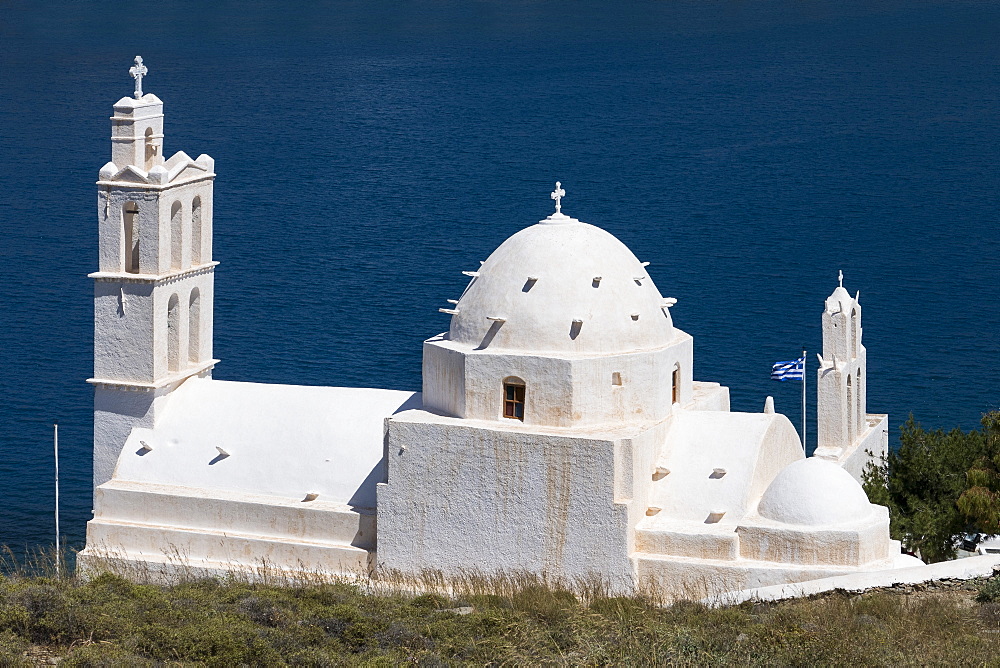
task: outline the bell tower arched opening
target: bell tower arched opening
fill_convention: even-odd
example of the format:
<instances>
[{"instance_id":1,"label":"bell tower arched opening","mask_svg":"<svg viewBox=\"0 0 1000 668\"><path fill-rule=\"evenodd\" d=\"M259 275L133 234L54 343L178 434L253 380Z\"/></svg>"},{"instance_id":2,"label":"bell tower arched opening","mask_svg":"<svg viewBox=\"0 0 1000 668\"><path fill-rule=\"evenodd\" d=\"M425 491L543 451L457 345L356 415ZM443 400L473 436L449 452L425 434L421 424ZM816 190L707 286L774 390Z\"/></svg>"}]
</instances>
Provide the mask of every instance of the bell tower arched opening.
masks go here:
<instances>
[{"instance_id":1,"label":"bell tower arched opening","mask_svg":"<svg viewBox=\"0 0 1000 668\"><path fill-rule=\"evenodd\" d=\"M194 288L191 292L189 300L189 343L188 348L189 362L196 363L200 361L200 292L198 288Z\"/></svg>"},{"instance_id":2,"label":"bell tower arched opening","mask_svg":"<svg viewBox=\"0 0 1000 668\"><path fill-rule=\"evenodd\" d=\"M182 268L183 222L182 205L180 201L175 201L171 207L170 225L171 229L170 262L170 268L175 270Z\"/></svg>"},{"instance_id":3,"label":"bell tower arched opening","mask_svg":"<svg viewBox=\"0 0 1000 668\"><path fill-rule=\"evenodd\" d=\"M851 408L853 404L854 389L852 385L852 376L848 374L847 381L847 397L846 406L847 410L845 412L847 419L847 423L848 443L853 443L855 436L855 417Z\"/></svg>"},{"instance_id":4,"label":"bell tower arched opening","mask_svg":"<svg viewBox=\"0 0 1000 668\"><path fill-rule=\"evenodd\" d=\"M191 219L191 259L192 265L196 266L202 264L202 205L201 198L197 196L192 200Z\"/></svg>"},{"instance_id":5,"label":"bell tower arched opening","mask_svg":"<svg viewBox=\"0 0 1000 668\"><path fill-rule=\"evenodd\" d=\"M852 351L852 357L857 358L859 354L860 334L858 323L858 316L856 308L851 311L851 328L850 332Z\"/></svg>"},{"instance_id":6,"label":"bell tower arched opening","mask_svg":"<svg viewBox=\"0 0 1000 668\"><path fill-rule=\"evenodd\" d=\"M154 165L155 157L157 154L157 148L155 142L155 135L153 127L148 127L144 134L144 159L144 170L149 171Z\"/></svg>"},{"instance_id":7,"label":"bell tower arched opening","mask_svg":"<svg viewBox=\"0 0 1000 668\"><path fill-rule=\"evenodd\" d=\"M123 268L126 273L139 273L139 253L140 249L139 228L139 208L137 202L129 201L124 204L122 210Z\"/></svg>"},{"instance_id":8,"label":"bell tower arched opening","mask_svg":"<svg viewBox=\"0 0 1000 668\"><path fill-rule=\"evenodd\" d=\"M167 328L168 348L167 352L168 362L168 371L173 372L179 371L180 367L179 363L180 349L180 312L178 295L175 292L169 299L167 313Z\"/></svg>"}]
</instances>

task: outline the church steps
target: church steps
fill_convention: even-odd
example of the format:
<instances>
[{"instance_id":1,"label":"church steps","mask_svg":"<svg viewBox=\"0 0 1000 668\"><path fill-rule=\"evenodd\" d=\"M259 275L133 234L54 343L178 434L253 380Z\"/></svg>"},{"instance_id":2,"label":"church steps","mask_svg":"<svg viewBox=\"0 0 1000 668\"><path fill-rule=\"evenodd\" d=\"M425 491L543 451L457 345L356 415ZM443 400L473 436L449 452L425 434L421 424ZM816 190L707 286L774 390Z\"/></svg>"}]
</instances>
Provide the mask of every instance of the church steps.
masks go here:
<instances>
[{"instance_id":1,"label":"church steps","mask_svg":"<svg viewBox=\"0 0 1000 668\"><path fill-rule=\"evenodd\" d=\"M93 520L88 526L88 546L77 558L84 569L100 570L103 565L113 566L116 562L135 563L157 562L175 571L190 569L206 569L222 572L261 569L277 564L295 566L294 570L304 573L315 572L360 575L370 570L374 555L366 550L348 545L297 540L271 536L263 536L173 527L152 526L116 521Z\"/></svg>"},{"instance_id":2,"label":"church steps","mask_svg":"<svg viewBox=\"0 0 1000 668\"><path fill-rule=\"evenodd\" d=\"M734 525L714 525L706 524L684 527L686 523L676 522L683 526L667 527L651 527L645 528L640 525L636 530L636 547L637 555L667 555L705 559L716 559L731 560L739 557L739 538Z\"/></svg>"},{"instance_id":3,"label":"church steps","mask_svg":"<svg viewBox=\"0 0 1000 668\"><path fill-rule=\"evenodd\" d=\"M159 532L196 532L209 535L281 542L325 548L337 547L366 552L375 548L375 514L360 512L345 504L318 500L307 502L265 495L242 494L224 491L113 480L97 488L96 517L88 525L88 540L104 526L144 527Z\"/></svg>"}]
</instances>

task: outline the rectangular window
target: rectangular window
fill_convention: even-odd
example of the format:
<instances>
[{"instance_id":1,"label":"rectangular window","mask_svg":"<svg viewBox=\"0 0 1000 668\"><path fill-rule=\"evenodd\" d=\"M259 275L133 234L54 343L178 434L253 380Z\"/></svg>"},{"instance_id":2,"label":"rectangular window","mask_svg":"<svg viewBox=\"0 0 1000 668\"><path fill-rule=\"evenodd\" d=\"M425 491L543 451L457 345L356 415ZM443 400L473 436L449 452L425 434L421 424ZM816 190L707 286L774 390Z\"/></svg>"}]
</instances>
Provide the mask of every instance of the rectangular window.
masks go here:
<instances>
[{"instance_id":1,"label":"rectangular window","mask_svg":"<svg viewBox=\"0 0 1000 668\"><path fill-rule=\"evenodd\" d=\"M504 383L504 409L503 414L505 418L515 419L523 421L524 417L525 389L524 385L509 383Z\"/></svg>"}]
</instances>

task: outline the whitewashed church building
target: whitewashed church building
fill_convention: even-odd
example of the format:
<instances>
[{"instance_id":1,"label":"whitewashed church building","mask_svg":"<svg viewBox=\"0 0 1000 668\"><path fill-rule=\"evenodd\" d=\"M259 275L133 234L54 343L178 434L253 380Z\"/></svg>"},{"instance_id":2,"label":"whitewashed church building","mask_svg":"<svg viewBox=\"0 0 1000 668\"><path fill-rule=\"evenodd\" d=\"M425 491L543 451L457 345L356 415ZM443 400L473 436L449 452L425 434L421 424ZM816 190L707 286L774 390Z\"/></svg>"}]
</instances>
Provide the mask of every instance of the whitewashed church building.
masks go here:
<instances>
[{"instance_id":1,"label":"whitewashed church building","mask_svg":"<svg viewBox=\"0 0 1000 668\"><path fill-rule=\"evenodd\" d=\"M423 342L423 392L213 381L213 294L213 158L178 152L165 159L163 102L140 88L146 68L135 58L136 93L114 104L111 159L98 173L99 270L93 273L95 316L94 514L79 563L96 569L105 558L168 571L179 566L210 572L260 568L347 574L531 572L563 580L599 577L620 591L730 590L896 567L910 560L889 537L887 509L869 503L856 478L870 455L885 453L887 416L866 414L866 362L859 302L838 286L823 311L824 352L819 371L819 450L806 459L798 434L787 418L769 407L759 413L730 412L728 387L692 379L693 339L672 322L673 299L663 297L633 252L608 232L562 213L558 183L553 214L509 237L473 272L465 292L443 311L451 315L450 329Z\"/></svg>"}]
</instances>

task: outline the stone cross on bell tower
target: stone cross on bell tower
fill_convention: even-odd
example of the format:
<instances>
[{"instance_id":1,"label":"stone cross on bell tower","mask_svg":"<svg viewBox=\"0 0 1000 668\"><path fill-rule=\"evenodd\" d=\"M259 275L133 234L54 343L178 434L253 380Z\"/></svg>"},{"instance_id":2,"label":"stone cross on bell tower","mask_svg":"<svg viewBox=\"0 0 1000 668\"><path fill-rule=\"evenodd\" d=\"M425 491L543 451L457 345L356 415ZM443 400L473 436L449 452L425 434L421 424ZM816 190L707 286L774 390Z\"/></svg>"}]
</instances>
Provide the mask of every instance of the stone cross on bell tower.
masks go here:
<instances>
[{"instance_id":1,"label":"stone cross on bell tower","mask_svg":"<svg viewBox=\"0 0 1000 668\"><path fill-rule=\"evenodd\" d=\"M144 66L142 57L137 55L134 59L135 65L129 69L129 73L135 80L135 86L134 95L135 99L141 99L143 95L142 86L142 78L148 73L148 69Z\"/></svg>"}]
</instances>

